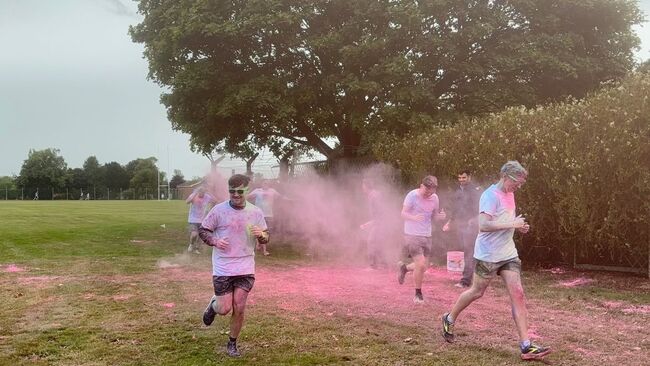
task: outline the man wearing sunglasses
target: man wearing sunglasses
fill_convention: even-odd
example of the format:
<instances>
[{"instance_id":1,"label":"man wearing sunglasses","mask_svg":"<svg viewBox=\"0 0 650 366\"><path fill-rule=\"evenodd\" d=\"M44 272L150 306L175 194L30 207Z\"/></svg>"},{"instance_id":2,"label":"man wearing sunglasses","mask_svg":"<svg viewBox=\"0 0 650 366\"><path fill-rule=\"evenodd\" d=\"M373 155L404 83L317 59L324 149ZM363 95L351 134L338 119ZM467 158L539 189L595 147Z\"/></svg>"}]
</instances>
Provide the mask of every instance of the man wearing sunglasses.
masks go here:
<instances>
[{"instance_id":1,"label":"man wearing sunglasses","mask_svg":"<svg viewBox=\"0 0 650 366\"><path fill-rule=\"evenodd\" d=\"M426 176L422 181L419 188L411 191L405 197L401 214L404 221L404 236L405 240L403 250L404 257L409 257L414 261L408 265L402 262L399 263L398 283L403 284L407 272L414 272L415 294L413 302L417 304L425 303L421 291L422 283L432 245L432 219L445 220L446 215L439 207L439 200L436 191L438 184L436 176Z\"/></svg>"},{"instance_id":2,"label":"man wearing sunglasses","mask_svg":"<svg viewBox=\"0 0 650 366\"><path fill-rule=\"evenodd\" d=\"M211 299L203 315L203 321L205 325L211 325L217 314L225 316L231 312L229 341L226 348L228 354L232 357L240 357L236 341L243 325L247 297L255 282L255 270L254 251L257 244L268 244L269 237L263 213L259 208L251 204L247 204L246 197L250 178L244 175L237 174L228 179L229 193L229 200L214 206L203 221L199 230L199 236L207 245L212 246L213 284L215 294Z\"/></svg>"},{"instance_id":3,"label":"man wearing sunglasses","mask_svg":"<svg viewBox=\"0 0 650 366\"><path fill-rule=\"evenodd\" d=\"M521 215L517 216L514 193L525 183L528 173L526 169L517 161L508 161L500 170L500 180L485 190L480 199L479 206L479 233L475 241L474 257L476 261L471 287L461 294L450 312L443 315L442 320L443 329L442 334L445 340L450 343L455 340L453 329L455 322L462 311L473 302L482 296L493 278L501 276L511 300L512 314L515 322L519 337L521 356L523 360L539 359L551 352L550 348L531 343L528 337L528 323L524 292L520 278L521 264L513 238L515 230L525 234L529 231L530 226Z\"/></svg>"}]
</instances>

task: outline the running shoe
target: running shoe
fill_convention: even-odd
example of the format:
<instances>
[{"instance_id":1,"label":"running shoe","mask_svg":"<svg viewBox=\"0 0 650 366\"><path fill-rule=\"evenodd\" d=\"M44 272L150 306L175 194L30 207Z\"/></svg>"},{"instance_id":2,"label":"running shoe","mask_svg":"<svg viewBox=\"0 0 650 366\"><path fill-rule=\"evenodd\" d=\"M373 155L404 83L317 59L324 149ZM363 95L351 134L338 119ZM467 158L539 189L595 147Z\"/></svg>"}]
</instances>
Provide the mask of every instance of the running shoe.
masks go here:
<instances>
[{"instance_id":1,"label":"running shoe","mask_svg":"<svg viewBox=\"0 0 650 366\"><path fill-rule=\"evenodd\" d=\"M203 314L203 323L207 326L211 325L215 319L216 313L213 308L213 303L217 300L216 295L213 295L213 296L210 301Z\"/></svg>"},{"instance_id":2,"label":"running shoe","mask_svg":"<svg viewBox=\"0 0 650 366\"><path fill-rule=\"evenodd\" d=\"M229 341L227 345L227 352L230 357L240 357L241 355L237 347L236 342Z\"/></svg>"},{"instance_id":3,"label":"running shoe","mask_svg":"<svg viewBox=\"0 0 650 366\"><path fill-rule=\"evenodd\" d=\"M423 304L425 302L422 295L420 294L416 294L413 299L413 302L416 304Z\"/></svg>"},{"instance_id":4,"label":"running shoe","mask_svg":"<svg viewBox=\"0 0 650 366\"><path fill-rule=\"evenodd\" d=\"M529 346L521 350L521 360L533 360L542 358L551 352L551 347L545 347L531 343Z\"/></svg>"},{"instance_id":5,"label":"running shoe","mask_svg":"<svg viewBox=\"0 0 650 366\"><path fill-rule=\"evenodd\" d=\"M455 339L455 335L453 334L453 330L454 324L448 321L448 317L449 313L445 313L442 317L442 335L446 342L453 343Z\"/></svg>"}]
</instances>

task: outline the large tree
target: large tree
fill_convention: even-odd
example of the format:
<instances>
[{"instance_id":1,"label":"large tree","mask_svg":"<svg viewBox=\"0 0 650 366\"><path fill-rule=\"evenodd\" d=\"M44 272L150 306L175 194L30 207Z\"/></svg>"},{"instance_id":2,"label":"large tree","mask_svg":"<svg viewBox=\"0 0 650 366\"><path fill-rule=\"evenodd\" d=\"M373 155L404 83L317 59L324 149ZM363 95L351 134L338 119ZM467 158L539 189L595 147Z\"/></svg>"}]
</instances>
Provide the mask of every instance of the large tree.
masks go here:
<instances>
[{"instance_id":1,"label":"large tree","mask_svg":"<svg viewBox=\"0 0 650 366\"><path fill-rule=\"evenodd\" d=\"M104 183L105 173L104 169L99 163L98 159L94 156L90 156L83 162L83 169L90 188L99 189L105 187Z\"/></svg>"},{"instance_id":2,"label":"large tree","mask_svg":"<svg viewBox=\"0 0 650 366\"><path fill-rule=\"evenodd\" d=\"M572 96L581 97L604 81L619 78L634 66L632 50L640 43L630 28L642 20L635 0L310 0L140 0L139 9L145 20L129 30L135 42L144 43L150 69L149 77L170 91L161 96L173 128L190 134L192 145L202 151L210 151L221 142L230 153L244 146L270 148L279 156L300 146L312 148L329 157L358 155L377 130L401 134L424 125L453 122L459 115L475 115L496 111L511 105L531 106Z\"/></svg>"},{"instance_id":3,"label":"large tree","mask_svg":"<svg viewBox=\"0 0 650 366\"><path fill-rule=\"evenodd\" d=\"M64 187L66 182L67 165L63 157L59 155L60 150L52 148L42 150L37 150L29 149L28 157L24 162L21 169L20 174L17 179L17 185L21 187L32 189L41 188L41 189L52 188L56 189Z\"/></svg>"},{"instance_id":4,"label":"large tree","mask_svg":"<svg viewBox=\"0 0 650 366\"><path fill-rule=\"evenodd\" d=\"M103 184L108 188L112 190L116 191L122 188L127 189L129 185L130 178L126 170L122 165L117 162L105 163L101 170L104 172L104 177Z\"/></svg>"},{"instance_id":5,"label":"large tree","mask_svg":"<svg viewBox=\"0 0 650 366\"><path fill-rule=\"evenodd\" d=\"M180 170L176 169L173 171L173 175L169 183L170 188L175 189L181 184L185 183L185 181L184 176Z\"/></svg>"},{"instance_id":6,"label":"large tree","mask_svg":"<svg viewBox=\"0 0 650 366\"><path fill-rule=\"evenodd\" d=\"M126 170L130 177L130 181L129 184L130 188L139 190L146 189L153 193L158 189L158 184L165 184L165 173L160 171L156 164L158 160L154 157L150 157L145 159L137 159L128 163L126 169Z\"/></svg>"}]
</instances>

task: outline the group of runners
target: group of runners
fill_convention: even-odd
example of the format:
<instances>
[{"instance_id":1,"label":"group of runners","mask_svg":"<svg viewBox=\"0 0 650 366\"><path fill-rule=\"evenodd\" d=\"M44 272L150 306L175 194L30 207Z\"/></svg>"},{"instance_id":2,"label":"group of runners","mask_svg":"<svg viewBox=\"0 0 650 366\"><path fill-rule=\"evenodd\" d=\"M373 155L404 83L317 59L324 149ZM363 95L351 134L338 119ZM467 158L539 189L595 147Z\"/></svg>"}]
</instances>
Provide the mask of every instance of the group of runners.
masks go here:
<instances>
[{"instance_id":1,"label":"group of runners","mask_svg":"<svg viewBox=\"0 0 650 366\"><path fill-rule=\"evenodd\" d=\"M467 289L462 292L449 312L442 315L442 335L446 342L455 342L454 326L462 311L475 301L482 297L491 281L500 276L509 295L513 317L518 333L521 358L525 360L539 359L551 352L550 348L533 343L528 337L528 316L525 301L525 295L521 280L521 262L513 239L515 231L526 233L530 230L530 226L522 215L517 215L514 194L526 181L528 174L527 170L517 161L509 161L501 167L499 181L493 184L480 194L477 210L472 214L470 210L474 205L474 198L480 189L470 184L470 171L463 171L458 175L459 188L454 195L454 218L443 225L443 230L449 229L450 223L454 222L458 236L465 253L465 267L462 279L456 286ZM403 284L407 272L413 272L415 288L414 303L424 303L421 289L424 272L428 264L427 258L432 248L432 220L444 221L448 216L440 207L436 192L438 185L436 177L427 175L421 182L420 187L411 191L405 197L401 215L404 221L404 256L413 260L408 264L400 261L398 271L398 283Z\"/></svg>"},{"instance_id":2,"label":"group of runners","mask_svg":"<svg viewBox=\"0 0 650 366\"><path fill-rule=\"evenodd\" d=\"M454 200L466 209L455 209L450 218L441 208L437 194L438 182L436 177L430 175L423 178L418 188L408 192L404 200L401 215L404 222L404 255L410 262L400 261L398 271L398 283L403 284L407 273L412 272L415 286L414 303L423 304L422 283L432 245L432 221L444 222L443 231L453 225L464 247L466 268L463 277L457 286L465 288L449 312L442 315L442 337L451 344L455 340L454 327L462 311L473 302L481 297L492 280L500 275L510 297L513 317L517 328L522 360L538 359L550 353L550 348L535 344L528 338L528 323L524 292L521 282L521 264L513 238L514 232L528 233L530 226L521 215L517 215L514 194L527 180L528 171L518 161L509 161L501 167L499 181L481 192L477 208L471 209L479 188L469 185L470 171L464 171L459 174L459 191L454 196ZM227 354L235 358L241 355L237 347L237 340L243 324L247 297L255 282L255 265L254 256L256 248L266 255L269 238L269 224L272 219L272 201L280 195L265 183L262 188L249 192L250 177L236 173L228 181L228 199L213 206L203 219L199 220L200 215L214 199L200 187L186 201L192 204L189 219L191 230L189 252L198 251L197 237L212 248L212 274L214 293L203 314L204 325L211 325L217 315L231 314L229 340L226 347ZM371 209L372 219L360 226L369 231L369 242L382 240L386 226L380 224L381 212ZM375 207L380 196L370 180L364 180L362 186L368 197L371 208ZM370 248L372 264L381 264L380 255ZM253 200L256 204L247 204L247 198Z\"/></svg>"}]
</instances>

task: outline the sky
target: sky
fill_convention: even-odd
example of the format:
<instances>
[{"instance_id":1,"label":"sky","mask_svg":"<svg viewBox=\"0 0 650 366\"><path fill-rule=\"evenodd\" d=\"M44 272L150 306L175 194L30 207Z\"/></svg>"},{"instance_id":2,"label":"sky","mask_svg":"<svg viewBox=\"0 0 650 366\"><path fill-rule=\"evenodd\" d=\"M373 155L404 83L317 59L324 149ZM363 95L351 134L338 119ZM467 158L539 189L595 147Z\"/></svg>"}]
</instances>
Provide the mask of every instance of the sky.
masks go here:
<instances>
[{"instance_id":1,"label":"sky","mask_svg":"<svg viewBox=\"0 0 650 366\"><path fill-rule=\"evenodd\" d=\"M190 151L189 136L173 130L159 99L163 90L147 78L148 64L142 57L143 45L132 43L127 27L139 23L143 17L136 12L137 4L129 0L0 0L0 129L0 176L18 175L30 149L57 148L70 168L80 168L88 156L96 156L101 164L116 161L123 165L136 158L157 157L159 168L171 176L176 168L181 170L186 179L202 176L209 170L210 161L204 156ZM276 159L266 151L256 161L252 169L269 177L277 176ZM650 21L635 29L643 44L636 54L638 60L650 59ZM245 171L245 163L235 160L225 160L219 165L222 174ZM641 0L638 4L645 14L650 14L650 0Z\"/></svg>"}]
</instances>

